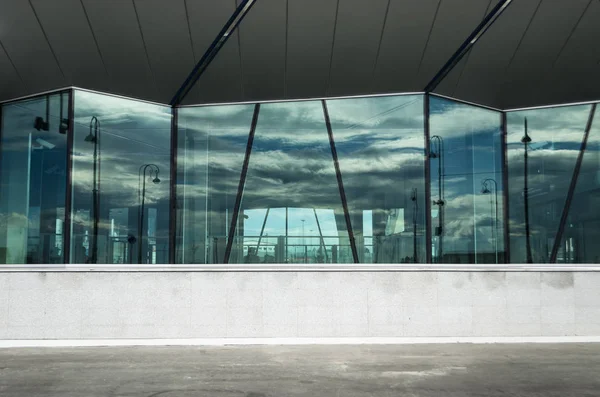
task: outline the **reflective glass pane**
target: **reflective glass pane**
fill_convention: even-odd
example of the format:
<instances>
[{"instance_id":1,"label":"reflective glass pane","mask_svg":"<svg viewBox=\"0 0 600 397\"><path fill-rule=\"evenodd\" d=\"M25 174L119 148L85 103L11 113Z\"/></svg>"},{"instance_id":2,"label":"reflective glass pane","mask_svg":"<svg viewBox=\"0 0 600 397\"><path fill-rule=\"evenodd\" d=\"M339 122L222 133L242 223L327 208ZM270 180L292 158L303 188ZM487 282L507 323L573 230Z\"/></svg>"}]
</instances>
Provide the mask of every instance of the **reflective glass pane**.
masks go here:
<instances>
[{"instance_id":1,"label":"reflective glass pane","mask_svg":"<svg viewBox=\"0 0 600 397\"><path fill-rule=\"evenodd\" d=\"M423 95L412 95L331 100L327 101L334 136L353 230L361 263L402 263L425 262L425 216L427 207L425 201Z\"/></svg>"},{"instance_id":2,"label":"reflective glass pane","mask_svg":"<svg viewBox=\"0 0 600 397\"><path fill-rule=\"evenodd\" d=\"M600 263L600 221L600 163L600 111L596 108L593 123L589 135L572 201L569 208L561 243L557 253L557 263Z\"/></svg>"},{"instance_id":3,"label":"reflective glass pane","mask_svg":"<svg viewBox=\"0 0 600 397\"><path fill-rule=\"evenodd\" d=\"M511 263L526 263L528 259L527 244L529 239L530 255L533 263L548 263L558 228L589 115L591 105L526 110L507 113L507 153L509 184L509 223ZM587 240L581 233L585 230L590 231L594 230L595 209L592 205L597 184L591 183L596 165L593 159L597 150L596 135L593 131L589 153L590 157L586 160L585 175L578 185L584 189L582 184L589 183L589 201L579 201L582 209L591 208L578 215L579 209L572 214L572 218L565 230L568 242L559 256L561 261L574 262L576 257L575 251L584 249L582 243ZM593 248L587 255L576 254L585 257L595 257ZM524 131L527 122L527 135ZM579 190L582 194L585 190Z\"/></svg>"},{"instance_id":4,"label":"reflective glass pane","mask_svg":"<svg viewBox=\"0 0 600 397\"><path fill-rule=\"evenodd\" d=\"M2 106L2 126L0 184L0 263L17 264L55 264L64 262L63 229L65 216L67 141L68 93L40 97L35 99L22 101Z\"/></svg>"},{"instance_id":5,"label":"reflective glass pane","mask_svg":"<svg viewBox=\"0 0 600 397\"><path fill-rule=\"evenodd\" d=\"M148 264L168 262L170 175L170 145L171 111L169 107L77 90L74 101L73 184L71 255L71 263L141 263Z\"/></svg>"},{"instance_id":6,"label":"reflective glass pane","mask_svg":"<svg viewBox=\"0 0 600 397\"><path fill-rule=\"evenodd\" d=\"M503 211L502 158L501 153L501 113L433 96L430 101L430 150L429 157L431 172L432 255L433 261L439 263L504 263L504 247L502 215Z\"/></svg>"},{"instance_id":7,"label":"reflective glass pane","mask_svg":"<svg viewBox=\"0 0 600 397\"><path fill-rule=\"evenodd\" d=\"M248 170L235 240L230 259L232 263L353 263L348 234L321 101L308 101L267 104L261 105Z\"/></svg>"},{"instance_id":8,"label":"reflective glass pane","mask_svg":"<svg viewBox=\"0 0 600 397\"><path fill-rule=\"evenodd\" d=\"M188 264L195 263L223 263L226 245L235 202L254 109L254 105L231 105L182 108L178 110L177 232L176 245L176 262Z\"/></svg>"}]
</instances>

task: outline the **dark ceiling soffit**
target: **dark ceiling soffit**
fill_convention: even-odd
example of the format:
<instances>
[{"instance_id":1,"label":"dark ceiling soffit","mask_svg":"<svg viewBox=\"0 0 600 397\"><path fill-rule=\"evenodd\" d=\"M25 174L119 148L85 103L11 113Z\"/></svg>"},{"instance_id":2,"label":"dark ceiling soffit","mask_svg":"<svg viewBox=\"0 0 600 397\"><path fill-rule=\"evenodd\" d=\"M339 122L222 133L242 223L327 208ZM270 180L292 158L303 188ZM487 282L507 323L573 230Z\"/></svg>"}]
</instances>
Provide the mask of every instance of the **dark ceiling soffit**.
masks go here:
<instances>
[{"instance_id":1,"label":"dark ceiling soffit","mask_svg":"<svg viewBox=\"0 0 600 397\"><path fill-rule=\"evenodd\" d=\"M170 105L174 107L180 105L189 92L193 87L200 77L205 71L217 54L252 7L258 0L243 0L238 6L227 22L186 79L183 84L178 90L170 102Z\"/></svg>"},{"instance_id":2,"label":"dark ceiling soffit","mask_svg":"<svg viewBox=\"0 0 600 397\"><path fill-rule=\"evenodd\" d=\"M500 0L496 6L490 11L482 21L468 37L459 48L427 85L424 90L427 93L432 92L450 72L456 65L469 51L481 37L485 33L512 2L514 0Z\"/></svg>"}]
</instances>

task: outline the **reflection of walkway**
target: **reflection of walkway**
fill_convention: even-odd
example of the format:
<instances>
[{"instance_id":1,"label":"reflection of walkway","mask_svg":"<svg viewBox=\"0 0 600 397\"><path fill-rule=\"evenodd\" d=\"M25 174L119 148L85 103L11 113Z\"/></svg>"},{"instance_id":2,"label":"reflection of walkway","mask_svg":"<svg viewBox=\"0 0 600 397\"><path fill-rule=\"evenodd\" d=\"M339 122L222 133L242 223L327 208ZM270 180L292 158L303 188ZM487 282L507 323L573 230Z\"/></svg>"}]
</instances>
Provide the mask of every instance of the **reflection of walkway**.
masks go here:
<instances>
[{"instance_id":1,"label":"reflection of walkway","mask_svg":"<svg viewBox=\"0 0 600 397\"><path fill-rule=\"evenodd\" d=\"M0 349L2 372L0 387L3 397L35 395L57 397L66 395L105 396L151 396L170 397L179 396L252 397L283 396L491 396L598 396L600 378L596 375L600 364L600 344L560 344L476 345L468 344L420 345L282 346L173 347L102 348Z\"/></svg>"},{"instance_id":2,"label":"reflection of walkway","mask_svg":"<svg viewBox=\"0 0 600 397\"><path fill-rule=\"evenodd\" d=\"M245 235L242 249L244 254L244 263L283 263L287 256L287 263L331 263L339 258L338 254L340 251L349 252L350 248L349 244L344 245L336 244L325 245L325 240L333 241L337 241L340 236L318 236L312 235L301 235L285 238L285 236L257 236Z\"/></svg>"}]
</instances>

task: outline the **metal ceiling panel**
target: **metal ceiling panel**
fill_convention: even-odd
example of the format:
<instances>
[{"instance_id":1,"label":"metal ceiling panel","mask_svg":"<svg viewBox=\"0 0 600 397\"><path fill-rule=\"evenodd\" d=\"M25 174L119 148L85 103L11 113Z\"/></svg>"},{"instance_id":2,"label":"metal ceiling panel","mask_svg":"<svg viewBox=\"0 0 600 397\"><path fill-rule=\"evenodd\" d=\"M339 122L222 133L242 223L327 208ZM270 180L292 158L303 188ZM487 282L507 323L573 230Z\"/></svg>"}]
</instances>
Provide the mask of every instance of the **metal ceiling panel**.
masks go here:
<instances>
[{"instance_id":1,"label":"metal ceiling panel","mask_svg":"<svg viewBox=\"0 0 600 397\"><path fill-rule=\"evenodd\" d=\"M27 91L20 77L16 71L2 47L0 45L0 101L6 100L19 97L25 95Z\"/></svg>"},{"instance_id":2,"label":"metal ceiling panel","mask_svg":"<svg viewBox=\"0 0 600 397\"><path fill-rule=\"evenodd\" d=\"M184 0L134 0L145 44L161 102L168 103L192 70L195 65Z\"/></svg>"},{"instance_id":3,"label":"metal ceiling panel","mask_svg":"<svg viewBox=\"0 0 600 397\"><path fill-rule=\"evenodd\" d=\"M285 74L286 24L286 1L278 0L258 0L238 28L241 43L242 73L244 90L243 94L245 100L262 100L283 98L284 94Z\"/></svg>"},{"instance_id":4,"label":"metal ceiling panel","mask_svg":"<svg viewBox=\"0 0 600 397\"><path fill-rule=\"evenodd\" d=\"M449 59L482 20L490 4L490 0L442 0L437 14L416 80L422 90Z\"/></svg>"},{"instance_id":5,"label":"metal ceiling panel","mask_svg":"<svg viewBox=\"0 0 600 397\"><path fill-rule=\"evenodd\" d=\"M132 1L112 0L82 0L83 4L88 16L110 78L111 92L123 95L156 101L165 101L158 94L146 54L134 7Z\"/></svg>"},{"instance_id":6,"label":"metal ceiling panel","mask_svg":"<svg viewBox=\"0 0 600 397\"><path fill-rule=\"evenodd\" d=\"M63 87L67 84L41 28L29 2L21 0L3 0L0 10L0 41L3 45L6 52L17 69L27 88L27 93L40 92L57 88Z\"/></svg>"},{"instance_id":7,"label":"metal ceiling panel","mask_svg":"<svg viewBox=\"0 0 600 397\"><path fill-rule=\"evenodd\" d=\"M289 0L288 5L287 55L286 66L286 98L296 98L319 97L325 96L327 89L337 5L337 0Z\"/></svg>"},{"instance_id":8,"label":"metal ceiling panel","mask_svg":"<svg viewBox=\"0 0 600 397\"><path fill-rule=\"evenodd\" d=\"M373 83L373 91L381 92L420 91L424 87L417 84L415 77L418 71L419 65L435 15L440 0L404 0L391 2L384 31Z\"/></svg>"},{"instance_id":9,"label":"metal ceiling panel","mask_svg":"<svg viewBox=\"0 0 600 397\"><path fill-rule=\"evenodd\" d=\"M371 0L367 2L360 0L340 0L332 55L329 88L327 94L335 96L339 95L364 94L372 92L373 76L388 7L388 0Z\"/></svg>"},{"instance_id":10,"label":"metal ceiling panel","mask_svg":"<svg viewBox=\"0 0 600 397\"><path fill-rule=\"evenodd\" d=\"M514 1L479 40L463 60L440 85L436 92L446 95L494 107L500 107L498 96L503 83L505 72L541 0L521 0Z\"/></svg>"},{"instance_id":11,"label":"metal ceiling panel","mask_svg":"<svg viewBox=\"0 0 600 397\"><path fill-rule=\"evenodd\" d=\"M554 70L561 73L568 72L576 73L583 68L593 67L598 74L598 63L600 59L600 1L591 1L590 4L573 33L554 64Z\"/></svg>"},{"instance_id":12,"label":"metal ceiling panel","mask_svg":"<svg viewBox=\"0 0 600 397\"><path fill-rule=\"evenodd\" d=\"M218 54L183 101L183 105L205 103L235 102L244 100L242 81L238 33L237 32L232 34L227 43L223 46Z\"/></svg>"},{"instance_id":13,"label":"metal ceiling panel","mask_svg":"<svg viewBox=\"0 0 600 397\"><path fill-rule=\"evenodd\" d=\"M595 100L600 100L600 79L598 79L598 70L600 63L600 20L600 1L590 1L589 5L566 44L562 49L552 68L538 84L544 89L538 89L539 96L528 100L535 100L541 104L549 104Z\"/></svg>"},{"instance_id":14,"label":"metal ceiling panel","mask_svg":"<svg viewBox=\"0 0 600 397\"><path fill-rule=\"evenodd\" d=\"M73 85L100 90L106 90L110 88L108 84L108 77L83 8L79 0L32 0L31 2L52 47L66 78L67 85Z\"/></svg>"},{"instance_id":15,"label":"metal ceiling panel","mask_svg":"<svg viewBox=\"0 0 600 397\"><path fill-rule=\"evenodd\" d=\"M454 92L464 72L469 60L472 51L468 51L464 56L448 75L443 79L435 90L438 93ZM481 17L472 28L470 34L475 30L478 26L493 9L497 4L499 0L493 0L488 2L487 8L482 12ZM467 37L462 40L461 44L463 44ZM501 14L499 18L503 18ZM482 37L486 35L486 31Z\"/></svg>"},{"instance_id":16,"label":"metal ceiling panel","mask_svg":"<svg viewBox=\"0 0 600 397\"><path fill-rule=\"evenodd\" d=\"M234 33L188 97L185 103L228 102L421 90L456 50L496 0L259 0L240 26L240 36ZM4 100L73 85L164 103L168 102L236 7L236 0L30 0L3 0L0 13L0 99ZM499 108L511 108L600 99L600 81L597 77L600 58L600 0L515 0L438 88L438 93Z\"/></svg>"},{"instance_id":17,"label":"metal ceiling panel","mask_svg":"<svg viewBox=\"0 0 600 397\"><path fill-rule=\"evenodd\" d=\"M185 99L183 104L242 101L241 67L238 34L236 30L228 40ZM187 0L187 8L195 59L197 63L236 9L236 0Z\"/></svg>"},{"instance_id":18,"label":"metal ceiling panel","mask_svg":"<svg viewBox=\"0 0 600 397\"><path fill-rule=\"evenodd\" d=\"M546 82L545 78L550 73L553 66L562 49L571 36L590 0L571 0L567 2L560 0L547 0L542 2L525 35L513 59L506 72L500 102L503 107L516 107L531 103L539 103L540 101L556 97L552 82Z\"/></svg>"}]
</instances>

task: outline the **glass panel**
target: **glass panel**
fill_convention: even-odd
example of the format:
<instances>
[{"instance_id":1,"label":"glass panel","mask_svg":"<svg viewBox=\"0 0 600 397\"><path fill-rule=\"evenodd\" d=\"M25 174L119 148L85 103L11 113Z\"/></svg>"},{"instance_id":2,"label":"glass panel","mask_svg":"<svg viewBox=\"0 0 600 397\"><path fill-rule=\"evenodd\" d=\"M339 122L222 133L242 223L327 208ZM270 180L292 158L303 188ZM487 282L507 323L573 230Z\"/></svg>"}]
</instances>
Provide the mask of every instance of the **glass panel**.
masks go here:
<instances>
[{"instance_id":1,"label":"glass panel","mask_svg":"<svg viewBox=\"0 0 600 397\"><path fill-rule=\"evenodd\" d=\"M198 263L223 263L224 255L235 202L254 109L254 105L234 105L230 106L210 106L178 109L178 150L176 262L185 264Z\"/></svg>"},{"instance_id":2,"label":"glass panel","mask_svg":"<svg viewBox=\"0 0 600 397\"><path fill-rule=\"evenodd\" d=\"M73 181L71 263L168 263L170 175L170 143L171 111L168 107L82 91L75 91L73 162Z\"/></svg>"},{"instance_id":3,"label":"glass panel","mask_svg":"<svg viewBox=\"0 0 600 397\"><path fill-rule=\"evenodd\" d=\"M600 241L600 191L600 111L596 109L585 152L583 157L575 191L570 207L563 234L562 243L559 248L557 258L557 263L600 263L600 245L596 242Z\"/></svg>"},{"instance_id":4,"label":"glass panel","mask_svg":"<svg viewBox=\"0 0 600 397\"><path fill-rule=\"evenodd\" d=\"M242 202L236 240L233 247L230 263L353 263L345 220L321 102L317 101L303 102L266 104L261 106Z\"/></svg>"},{"instance_id":5,"label":"glass panel","mask_svg":"<svg viewBox=\"0 0 600 397\"><path fill-rule=\"evenodd\" d=\"M507 113L507 153L509 184L509 202L511 263L527 263L527 245L526 218L529 223L529 237L532 261L536 263L548 263L569 188L591 106L585 105L565 107L538 109ZM566 248L568 252L559 253L560 261L575 261L573 248ZM584 225L576 226L577 222L573 219L567 226L569 239L576 237L576 230ZM592 207L586 214L587 230L591 230L594 224L592 220L597 211ZM528 164L525 168L525 147L523 140L525 133L525 120L527 120L527 135L531 140L527 145L527 156ZM585 177L578 182L580 187L593 171L587 168ZM592 137L590 152L594 153L597 147ZM528 193L525 197L525 179L528 184ZM525 217L526 197L529 216ZM590 194L590 202L581 205L591 205L593 200ZM575 245L582 243L583 239L579 238ZM594 191L592 183L590 193Z\"/></svg>"},{"instance_id":6,"label":"glass panel","mask_svg":"<svg viewBox=\"0 0 600 397\"><path fill-rule=\"evenodd\" d=\"M412 95L331 100L327 101L354 234L360 263L402 263L425 262L425 214L424 137L423 95Z\"/></svg>"},{"instance_id":7,"label":"glass panel","mask_svg":"<svg viewBox=\"0 0 600 397\"><path fill-rule=\"evenodd\" d=\"M13 264L55 264L64 262L63 227L65 214L66 166L67 153L68 103L69 93L63 93L27 100L2 106L2 126L0 190L0 263Z\"/></svg>"},{"instance_id":8,"label":"glass panel","mask_svg":"<svg viewBox=\"0 0 600 397\"><path fill-rule=\"evenodd\" d=\"M498 112L432 96L430 102L430 165L431 169L432 257L435 263L504 263L504 257L502 183L501 140L501 116Z\"/></svg>"}]
</instances>

